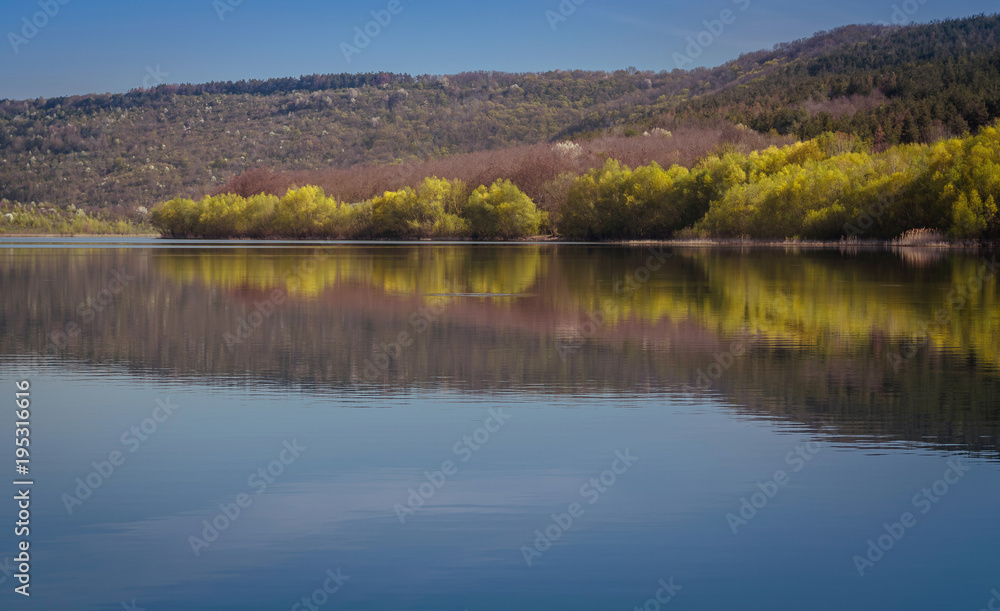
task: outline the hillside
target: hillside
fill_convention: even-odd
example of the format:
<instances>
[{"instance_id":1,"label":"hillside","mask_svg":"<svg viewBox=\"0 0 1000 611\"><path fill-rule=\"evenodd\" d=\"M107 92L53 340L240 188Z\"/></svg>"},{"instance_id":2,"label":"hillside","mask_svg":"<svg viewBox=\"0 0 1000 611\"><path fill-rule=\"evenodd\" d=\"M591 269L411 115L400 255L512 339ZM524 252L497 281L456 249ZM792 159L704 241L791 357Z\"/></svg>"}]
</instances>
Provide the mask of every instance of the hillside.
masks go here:
<instances>
[{"instance_id":1,"label":"hillside","mask_svg":"<svg viewBox=\"0 0 1000 611\"><path fill-rule=\"evenodd\" d=\"M398 174L412 183L422 177L419 162L446 158L483 151L517 152L516 147L568 139L586 140L592 158L615 157L633 166L654 161L690 165L694 159L733 139L740 150L788 142L778 136L809 138L831 129L855 133L878 150L902 142L924 142L976 130L1000 116L1000 16L981 17L900 28L853 25L743 56L718 68L654 73L629 69L613 72L555 71L542 74L470 73L448 76L415 76L395 74L331 75L200 85L160 85L150 90L23 101L0 100L0 198L18 202L44 202L60 208L71 206L139 219L138 208L179 195L192 197L221 190L231 177L255 168L325 172L349 181L342 170L362 164L410 163ZM641 133L660 127L687 137L635 157ZM744 124L770 137L730 128Z\"/></svg>"},{"instance_id":2,"label":"hillside","mask_svg":"<svg viewBox=\"0 0 1000 611\"><path fill-rule=\"evenodd\" d=\"M866 41L844 45L823 55L796 60L767 76L712 95L681 104L677 111L680 117L723 116L731 121L743 123L757 130L791 134L805 140L829 131L849 132L875 144L877 150L898 143L928 142L947 135L958 135L990 125L1000 114L1000 16L979 17L887 31Z\"/></svg>"}]
</instances>

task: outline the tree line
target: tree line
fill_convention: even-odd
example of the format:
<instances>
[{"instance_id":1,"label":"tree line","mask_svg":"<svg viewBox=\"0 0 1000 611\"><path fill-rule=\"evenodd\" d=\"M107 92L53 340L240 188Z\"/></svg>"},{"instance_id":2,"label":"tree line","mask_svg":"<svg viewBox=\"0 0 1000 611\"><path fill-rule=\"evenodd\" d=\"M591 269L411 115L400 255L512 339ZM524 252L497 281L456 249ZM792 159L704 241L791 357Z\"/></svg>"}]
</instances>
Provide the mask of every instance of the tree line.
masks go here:
<instances>
[{"instance_id":1,"label":"tree line","mask_svg":"<svg viewBox=\"0 0 1000 611\"><path fill-rule=\"evenodd\" d=\"M502 179L470 191L462 180L427 178L415 189L408 187L356 203L338 202L313 185L289 190L284 196L262 193L246 196L226 192L200 200L174 199L153 210L153 223L167 235L176 237L449 238L512 239L536 236L543 231L574 239L595 240L665 239L683 237L782 239L894 239L911 230L937 230L956 240L1000 240L1000 128L991 125L973 136L943 140L932 145L907 144L872 153L860 139L843 134L829 133L808 141L746 153L724 148L689 168L677 164L665 169L657 163L631 168L612 158L602 166L575 177L559 175L549 190L563 194L549 215L511 181Z\"/></svg>"},{"instance_id":2,"label":"tree line","mask_svg":"<svg viewBox=\"0 0 1000 611\"><path fill-rule=\"evenodd\" d=\"M164 203L153 210L152 223L166 235L173 237L227 238L319 238L352 239L385 238L400 239L441 238L514 239L538 235L548 224L548 216L511 182L504 180L469 191L464 182L429 178L415 189L407 187L360 203L344 203L327 196L320 187L308 186L290 190L283 196L259 194L248 197L227 193L196 200L178 198Z\"/></svg>"}]
</instances>

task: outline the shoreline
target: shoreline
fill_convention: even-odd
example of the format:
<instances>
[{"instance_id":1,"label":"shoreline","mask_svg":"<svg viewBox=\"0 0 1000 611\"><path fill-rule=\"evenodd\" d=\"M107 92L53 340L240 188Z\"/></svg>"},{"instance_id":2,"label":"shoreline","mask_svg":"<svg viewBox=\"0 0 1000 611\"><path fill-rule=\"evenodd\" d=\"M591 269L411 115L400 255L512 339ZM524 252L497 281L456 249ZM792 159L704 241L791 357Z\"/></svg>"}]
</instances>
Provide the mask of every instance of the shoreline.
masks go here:
<instances>
[{"instance_id":1,"label":"shoreline","mask_svg":"<svg viewBox=\"0 0 1000 611\"><path fill-rule=\"evenodd\" d=\"M340 239L252 238L173 238L155 234L73 234L11 233L0 235L0 242L8 238L21 239L60 239L73 240L100 239L118 239L125 241L136 239L197 243L201 242L334 244L455 244L496 245L513 244L518 245L537 244L605 246L662 246L692 248L768 248L825 250L840 249L882 249L911 248L943 250L995 250L1000 243L984 242L908 242L895 240L820 240L740 239L709 238L691 239L600 241L579 241L550 236L536 236L522 239L485 241L466 239L359 240Z\"/></svg>"},{"instance_id":2,"label":"shoreline","mask_svg":"<svg viewBox=\"0 0 1000 611\"><path fill-rule=\"evenodd\" d=\"M120 238L124 239L133 238L162 238L160 234L153 233L131 234L106 234L98 233L92 234L86 233L76 234L54 233L0 233L0 239L7 238Z\"/></svg>"},{"instance_id":3,"label":"shoreline","mask_svg":"<svg viewBox=\"0 0 1000 611\"><path fill-rule=\"evenodd\" d=\"M997 248L1000 244L988 242L907 242L895 240L838 240L834 241L814 240L720 239L683 239L656 241L606 242L610 244L633 245L657 245L664 244L676 247L705 248L734 247L769 248L838 249L878 249L913 248L947 250L976 250Z\"/></svg>"}]
</instances>

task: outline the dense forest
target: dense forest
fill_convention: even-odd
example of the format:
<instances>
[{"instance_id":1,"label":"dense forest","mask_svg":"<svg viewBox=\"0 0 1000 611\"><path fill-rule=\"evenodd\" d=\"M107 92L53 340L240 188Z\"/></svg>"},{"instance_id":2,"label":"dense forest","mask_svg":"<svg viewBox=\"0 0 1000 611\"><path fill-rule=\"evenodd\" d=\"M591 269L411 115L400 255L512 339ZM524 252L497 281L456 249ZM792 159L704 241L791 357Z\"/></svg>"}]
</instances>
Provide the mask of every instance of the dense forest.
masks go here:
<instances>
[{"instance_id":1,"label":"dense forest","mask_svg":"<svg viewBox=\"0 0 1000 611\"><path fill-rule=\"evenodd\" d=\"M713 159L827 136L851 142L852 152L878 156L900 144L929 144L943 139L974 135L1000 117L1000 16L982 16L906 27L849 26L742 56L719 67L654 73L629 68L613 72L562 71L534 74L483 72L452 75L342 74L193 85L166 85L125 93L0 102L0 205L7 210L79 208L102 223L123 220L144 228L154 204L172 197L196 198L219 193L284 195L291 187L314 184L339 201L366 202L388 191L415 190L431 176L459 180L473 187L509 180L548 214L554 227L574 181L613 160L629 168L678 166L693 172ZM992 192L979 192L984 206Z\"/></svg>"},{"instance_id":2,"label":"dense forest","mask_svg":"<svg viewBox=\"0 0 1000 611\"><path fill-rule=\"evenodd\" d=\"M807 139L829 131L843 131L857 135L879 148L898 143L928 142L947 134L955 135L978 129L992 122L1000 113L1000 17L958 20L896 31L816 57L793 63L767 77L686 103L679 113L696 116L722 115L761 131L773 130Z\"/></svg>"},{"instance_id":3,"label":"dense forest","mask_svg":"<svg viewBox=\"0 0 1000 611\"><path fill-rule=\"evenodd\" d=\"M207 238L271 238L394 239L443 238L510 239L535 237L544 232L581 240L636 240L681 237L784 239L893 239L909 232L933 230L954 240L1000 240L1000 128L987 126L976 136L943 140L931 145L899 145L874 154L859 139L831 133L809 141L744 154L731 149L705 158L690 169L677 164L665 169L655 162L632 169L613 159L580 176L561 174L542 186L556 204L544 211L514 183L504 179L472 189L463 181L427 177L418 187L386 192L363 201L339 202L316 185L290 189L281 196L263 189L244 194L225 192L197 200L177 198L154 208L152 223L167 236ZM574 143L554 145L557 154L577 156Z\"/></svg>"}]
</instances>

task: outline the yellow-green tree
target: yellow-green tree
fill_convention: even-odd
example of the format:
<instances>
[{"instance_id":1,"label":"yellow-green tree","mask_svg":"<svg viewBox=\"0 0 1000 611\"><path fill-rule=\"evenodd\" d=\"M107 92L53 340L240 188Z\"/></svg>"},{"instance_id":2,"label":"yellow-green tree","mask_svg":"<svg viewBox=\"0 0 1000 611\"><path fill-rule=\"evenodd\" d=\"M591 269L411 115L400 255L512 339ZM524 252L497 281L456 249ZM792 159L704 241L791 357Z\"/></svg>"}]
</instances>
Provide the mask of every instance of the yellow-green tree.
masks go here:
<instances>
[{"instance_id":1,"label":"yellow-green tree","mask_svg":"<svg viewBox=\"0 0 1000 611\"><path fill-rule=\"evenodd\" d=\"M543 225L547 223L547 215L538 209L532 200L508 180L499 180L489 187L481 186L471 194L463 214L469 225L469 231L473 237L485 239L511 239L538 235Z\"/></svg>"}]
</instances>

